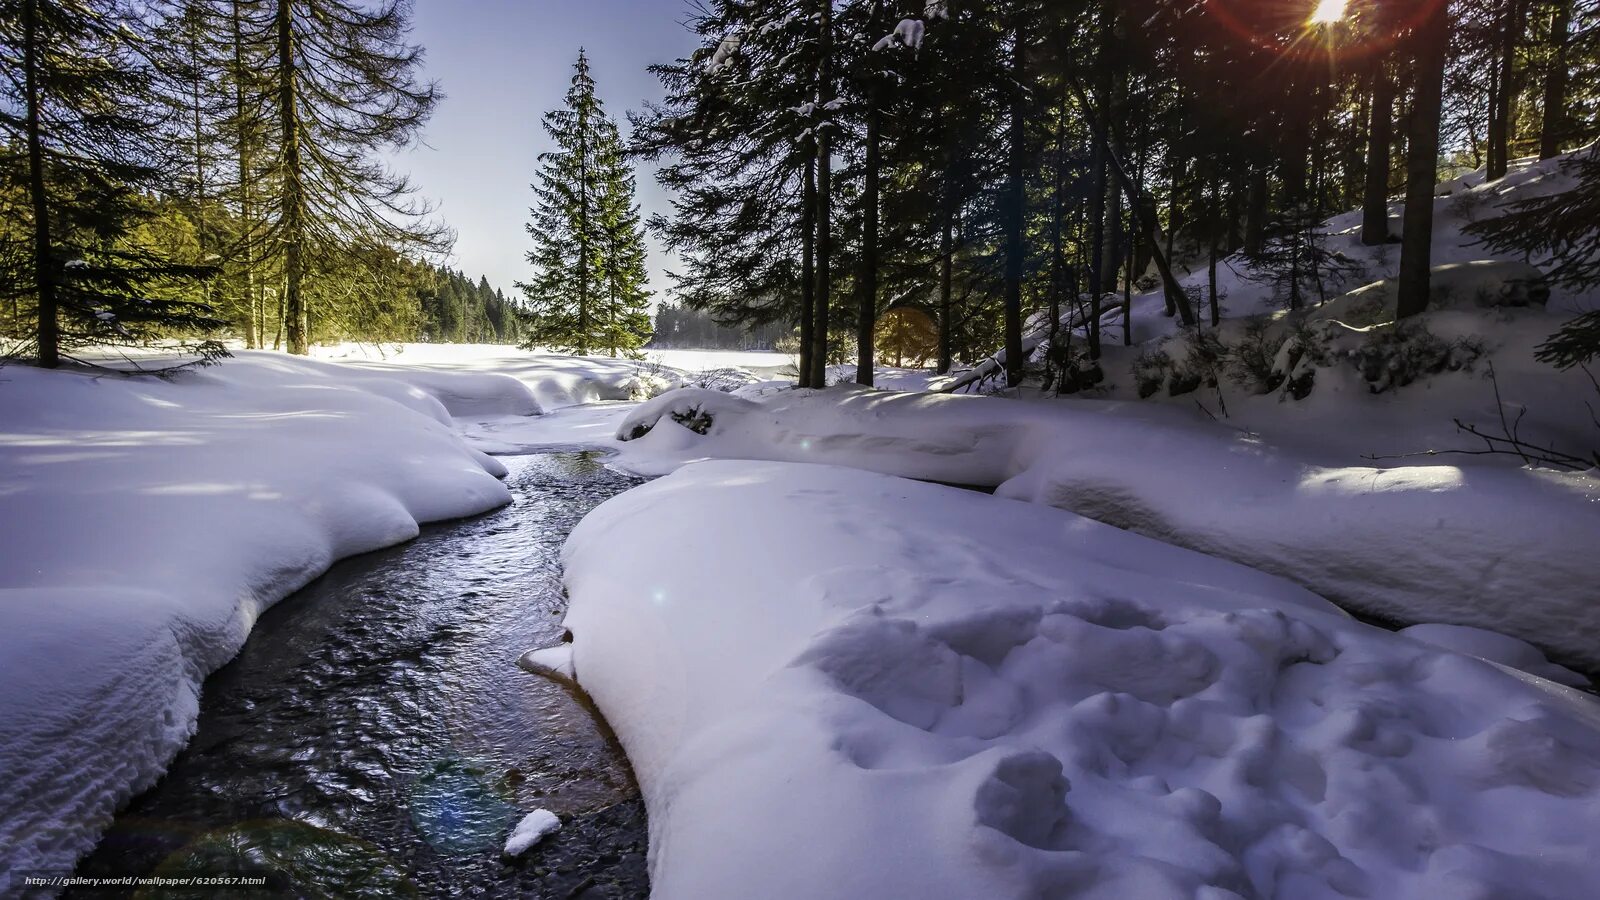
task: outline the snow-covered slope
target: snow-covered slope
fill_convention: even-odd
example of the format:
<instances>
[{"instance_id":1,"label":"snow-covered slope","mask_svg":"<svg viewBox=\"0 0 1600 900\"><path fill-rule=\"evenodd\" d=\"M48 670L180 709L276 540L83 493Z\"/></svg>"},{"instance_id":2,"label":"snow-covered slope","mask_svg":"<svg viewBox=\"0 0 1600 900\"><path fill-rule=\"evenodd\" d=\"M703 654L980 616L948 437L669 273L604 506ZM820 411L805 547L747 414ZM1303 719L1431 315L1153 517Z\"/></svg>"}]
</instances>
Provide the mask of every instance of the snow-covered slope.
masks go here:
<instances>
[{"instance_id":1,"label":"snow-covered slope","mask_svg":"<svg viewBox=\"0 0 1600 900\"><path fill-rule=\"evenodd\" d=\"M836 467L752 462L699 463L605 503L576 529L565 550L575 673L606 714L633 760L650 811L652 895L658 898L1089 898L1582 897L1600 888L1600 716L1592 698L1353 621L1289 583L1046 507Z\"/></svg>"},{"instance_id":2,"label":"snow-covered slope","mask_svg":"<svg viewBox=\"0 0 1600 900\"><path fill-rule=\"evenodd\" d=\"M791 391L756 400L704 391L678 390L644 403L620 424L622 466L658 474L695 459L727 458L829 463L945 483L996 487L999 494L1067 509L1137 532L1283 575L1351 608L1405 622L1445 622L1483 627L1522 638L1592 669L1600 666L1600 649L1590 637L1600 632L1600 559L1592 552L1600 527L1600 480L1588 474L1489 466L1367 464L1333 453L1285 448L1164 405L1099 401L1029 402L993 398L883 392L843 386L823 391Z\"/></svg>"}]
</instances>

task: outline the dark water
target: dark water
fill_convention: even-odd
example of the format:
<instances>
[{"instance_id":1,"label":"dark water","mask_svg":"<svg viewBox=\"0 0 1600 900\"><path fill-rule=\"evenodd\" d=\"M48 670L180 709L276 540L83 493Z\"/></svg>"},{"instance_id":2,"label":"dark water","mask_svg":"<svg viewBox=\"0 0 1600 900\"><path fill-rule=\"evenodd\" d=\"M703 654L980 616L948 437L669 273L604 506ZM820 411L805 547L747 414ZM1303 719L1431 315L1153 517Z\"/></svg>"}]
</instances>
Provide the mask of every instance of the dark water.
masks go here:
<instances>
[{"instance_id":1,"label":"dark water","mask_svg":"<svg viewBox=\"0 0 1600 900\"><path fill-rule=\"evenodd\" d=\"M132 802L77 871L80 876L270 874L270 889L233 892L208 887L189 896L641 897L647 893L645 815L632 775L614 739L581 697L559 684L516 667L523 650L558 643L563 606L558 553L569 530L596 504L639 482L605 469L591 453L507 458L515 504L483 517L431 528L410 544L348 560L263 615L238 658L206 681L197 733L160 783ZM502 859L499 849L521 815L543 806L559 814L564 828L515 860ZM99 889L84 896L115 896Z\"/></svg>"}]
</instances>

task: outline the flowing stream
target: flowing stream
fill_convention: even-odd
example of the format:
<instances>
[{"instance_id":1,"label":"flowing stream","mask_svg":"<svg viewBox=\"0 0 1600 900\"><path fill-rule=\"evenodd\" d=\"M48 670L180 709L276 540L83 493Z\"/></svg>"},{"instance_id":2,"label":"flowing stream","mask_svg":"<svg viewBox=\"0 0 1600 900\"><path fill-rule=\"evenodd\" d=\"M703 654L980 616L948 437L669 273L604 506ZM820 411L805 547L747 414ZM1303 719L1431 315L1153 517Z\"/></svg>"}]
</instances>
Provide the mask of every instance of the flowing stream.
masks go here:
<instances>
[{"instance_id":1,"label":"flowing stream","mask_svg":"<svg viewBox=\"0 0 1600 900\"><path fill-rule=\"evenodd\" d=\"M610 471L592 453L550 453L506 458L515 504L482 517L429 527L414 542L337 563L326 575L264 613L239 656L205 683L197 732L159 783L129 804L78 870L78 875L269 875L271 890L197 890L192 896L422 896L641 897L647 894L645 813L631 771L614 738L585 699L567 686L517 668L522 651L559 642L564 605L558 553L568 533L590 508L641 481ZM515 860L500 852L511 827L526 813L542 806L560 815L564 828ZM115 896L102 889L84 896Z\"/></svg>"}]
</instances>

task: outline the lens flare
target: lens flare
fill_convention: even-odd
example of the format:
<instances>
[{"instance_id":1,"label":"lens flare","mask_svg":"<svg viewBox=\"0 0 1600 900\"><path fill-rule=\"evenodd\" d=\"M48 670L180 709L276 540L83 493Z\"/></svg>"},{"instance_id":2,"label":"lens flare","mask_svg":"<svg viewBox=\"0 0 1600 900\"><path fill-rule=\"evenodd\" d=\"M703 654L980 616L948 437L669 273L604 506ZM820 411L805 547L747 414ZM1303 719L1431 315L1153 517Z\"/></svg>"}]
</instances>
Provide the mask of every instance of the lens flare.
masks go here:
<instances>
[{"instance_id":1,"label":"lens flare","mask_svg":"<svg viewBox=\"0 0 1600 900\"><path fill-rule=\"evenodd\" d=\"M1310 17L1309 23L1315 25L1327 25L1336 23L1344 18L1348 4L1348 0L1319 0Z\"/></svg>"}]
</instances>

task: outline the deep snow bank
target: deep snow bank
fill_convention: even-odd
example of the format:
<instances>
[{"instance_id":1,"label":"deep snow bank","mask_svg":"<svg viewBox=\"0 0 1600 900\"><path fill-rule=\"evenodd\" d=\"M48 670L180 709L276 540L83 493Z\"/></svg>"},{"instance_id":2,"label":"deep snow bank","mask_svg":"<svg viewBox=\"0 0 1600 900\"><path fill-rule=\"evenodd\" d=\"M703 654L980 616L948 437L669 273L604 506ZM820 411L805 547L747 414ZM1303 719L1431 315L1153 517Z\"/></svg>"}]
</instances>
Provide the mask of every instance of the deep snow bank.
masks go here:
<instances>
[{"instance_id":1,"label":"deep snow bank","mask_svg":"<svg viewBox=\"0 0 1600 900\"><path fill-rule=\"evenodd\" d=\"M449 427L451 408L480 392L512 402L522 396L515 381L432 373L417 379L271 354L244 354L240 359L164 382L7 367L0 376L0 684L0 894L21 869L64 870L89 849L119 803L153 782L192 731L202 678L235 655L261 610L314 577L339 558L414 537L419 523L479 513L509 501L499 463L465 446Z\"/></svg>"},{"instance_id":2,"label":"deep snow bank","mask_svg":"<svg viewBox=\"0 0 1600 900\"><path fill-rule=\"evenodd\" d=\"M581 523L565 549L575 672L611 721L634 763L650 812L653 895L660 898L1345 897L1592 896L1600 885L1600 717L1591 698L1352 621L1288 582L1047 508L835 467L746 462L700 463L607 502Z\"/></svg>"},{"instance_id":3,"label":"deep snow bank","mask_svg":"<svg viewBox=\"0 0 1600 900\"><path fill-rule=\"evenodd\" d=\"M821 391L792 391L756 400L691 389L672 392L641 405L619 425L623 466L657 474L693 459L714 457L830 463L926 480L997 487L1000 495L1037 501L1285 576L1351 608L1404 621L1443 622L1481 627L1523 638L1589 668L1600 668L1600 604L1596 604L1600 565L1593 543L1600 532L1600 479L1587 475L1487 466L1421 465L1357 466L1286 450L1162 405L1110 402L1037 403L974 397L889 393L842 387Z\"/></svg>"}]
</instances>

